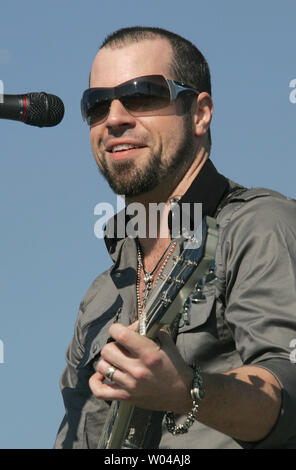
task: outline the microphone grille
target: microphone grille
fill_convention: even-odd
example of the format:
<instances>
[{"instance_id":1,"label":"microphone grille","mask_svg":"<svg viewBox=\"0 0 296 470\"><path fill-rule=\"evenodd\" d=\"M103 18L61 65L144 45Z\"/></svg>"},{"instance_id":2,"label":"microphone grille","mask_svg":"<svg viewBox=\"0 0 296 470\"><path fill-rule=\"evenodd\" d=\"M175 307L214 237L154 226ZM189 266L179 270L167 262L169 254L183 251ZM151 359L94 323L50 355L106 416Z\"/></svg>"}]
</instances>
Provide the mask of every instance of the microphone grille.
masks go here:
<instances>
[{"instance_id":1,"label":"microphone grille","mask_svg":"<svg viewBox=\"0 0 296 470\"><path fill-rule=\"evenodd\" d=\"M24 122L27 124L40 127L51 127L56 125L60 123L63 118L64 114L64 105L62 100L58 97L54 95L48 94L44 92L38 93L29 93L25 95L27 102L27 113Z\"/></svg>"}]
</instances>

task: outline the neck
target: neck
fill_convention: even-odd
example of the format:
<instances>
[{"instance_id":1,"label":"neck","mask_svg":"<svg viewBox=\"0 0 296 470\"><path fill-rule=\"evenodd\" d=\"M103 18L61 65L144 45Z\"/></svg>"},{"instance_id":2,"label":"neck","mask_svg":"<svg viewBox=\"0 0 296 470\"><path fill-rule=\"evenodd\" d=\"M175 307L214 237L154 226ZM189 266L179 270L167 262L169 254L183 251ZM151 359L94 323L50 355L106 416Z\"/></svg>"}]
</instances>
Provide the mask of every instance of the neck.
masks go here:
<instances>
[{"instance_id":1,"label":"neck","mask_svg":"<svg viewBox=\"0 0 296 470\"><path fill-rule=\"evenodd\" d=\"M182 195L185 193L201 170L209 156L209 151L203 147L202 147L190 165L186 165L182 168L178 168L172 175L168 175L166 179L161 181L161 183L151 191L138 195L134 197L126 198L126 204L134 203L135 202L140 203L147 207L149 203L157 203L170 201L176 195Z\"/></svg>"},{"instance_id":2,"label":"neck","mask_svg":"<svg viewBox=\"0 0 296 470\"><path fill-rule=\"evenodd\" d=\"M154 263L168 246L171 241L168 223L168 215L170 208L171 201L174 197L180 199L185 193L201 170L209 156L209 153L206 148L202 147L189 167L183 173L179 171L175 177L169 176L166 181L162 181L160 185L151 191L133 198L126 199L126 204L128 205L135 202L140 203L144 206L146 217L146 237L139 237L139 240L144 258L150 266ZM161 209L160 216L157 221L149 215L150 209L154 208L155 213L155 204L158 204Z\"/></svg>"}]
</instances>

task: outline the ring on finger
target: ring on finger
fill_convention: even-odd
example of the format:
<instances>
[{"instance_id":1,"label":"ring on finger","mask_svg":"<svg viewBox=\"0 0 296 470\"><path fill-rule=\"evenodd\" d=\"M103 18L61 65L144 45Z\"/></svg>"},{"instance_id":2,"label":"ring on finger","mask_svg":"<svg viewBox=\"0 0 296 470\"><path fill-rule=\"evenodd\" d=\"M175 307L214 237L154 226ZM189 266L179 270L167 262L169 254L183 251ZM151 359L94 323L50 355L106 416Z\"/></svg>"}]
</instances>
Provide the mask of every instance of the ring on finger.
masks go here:
<instances>
[{"instance_id":1,"label":"ring on finger","mask_svg":"<svg viewBox=\"0 0 296 470\"><path fill-rule=\"evenodd\" d=\"M111 366L112 367L109 367L105 375L105 377L109 379L111 382L112 380L112 378L116 370L115 368Z\"/></svg>"}]
</instances>

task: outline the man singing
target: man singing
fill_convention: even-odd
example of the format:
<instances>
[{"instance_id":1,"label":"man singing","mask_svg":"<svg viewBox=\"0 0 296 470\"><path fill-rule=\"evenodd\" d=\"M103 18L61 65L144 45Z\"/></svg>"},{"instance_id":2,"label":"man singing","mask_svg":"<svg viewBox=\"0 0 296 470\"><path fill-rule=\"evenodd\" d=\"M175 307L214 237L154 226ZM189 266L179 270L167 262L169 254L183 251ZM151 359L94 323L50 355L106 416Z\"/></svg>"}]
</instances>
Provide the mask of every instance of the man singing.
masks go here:
<instances>
[{"instance_id":1,"label":"man singing","mask_svg":"<svg viewBox=\"0 0 296 470\"><path fill-rule=\"evenodd\" d=\"M210 126L213 110L209 69L206 60L194 45L177 35L159 28L134 27L120 30L107 37L94 60L90 76L90 88L83 93L82 116L89 125L91 146L98 167L114 191L125 196L126 205L141 203L148 211L150 203L164 203L167 208L155 237L149 237L149 216L147 220L147 234L136 238L109 236L106 229L106 244L113 261L112 267L95 280L81 303L73 339L67 352L67 366L61 378L61 386L66 412L56 440L55 448L97 448L111 401L127 401L140 409L135 435L147 426L140 442L135 438L131 446L149 448L194 449L215 448L296 448L296 369L289 359L290 345L296 334L296 230L295 203L270 190L244 188L219 174L209 159L211 144ZM215 217L219 225L219 240L216 252L217 283L207 289L205 302L192 305L188 322L181 317L173 339L167 331L160 331L157 343L137 333L137 323L147 302L159 284L175 253L183 252L182 240L176 241L171 235L169 209L171 200L190 203L202 202L203 216ZM189 413L195 417L187 428ZM192 398L193 387L199 393Z\"/></svg>"}]
</instances>

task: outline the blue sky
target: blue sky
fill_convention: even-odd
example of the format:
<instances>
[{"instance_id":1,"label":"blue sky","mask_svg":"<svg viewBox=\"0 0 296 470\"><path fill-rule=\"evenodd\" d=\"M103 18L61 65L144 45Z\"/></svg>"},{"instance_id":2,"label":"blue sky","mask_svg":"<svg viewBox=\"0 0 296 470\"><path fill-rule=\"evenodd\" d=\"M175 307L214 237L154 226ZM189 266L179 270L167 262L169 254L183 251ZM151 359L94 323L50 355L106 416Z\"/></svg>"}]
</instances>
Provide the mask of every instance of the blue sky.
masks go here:
<instances>
[{"instance_id":1,"label":"blue sky","mask_svg":"<svg viewBox=\"0 0 296 470\"><path fill-rule=\"evenodd\" d=\"M0 2L0 78L8 95L32 91L45 91L60 96L65 104L65 116L61 124L54 128L40 129L12 121L0 120L0 207L1 211L0 280L1 305L0 332L0 448L51 448L64 411L58 383L65 364L65 351L72 337L78 306L92 280L111 265L103 241L94 236L95 215L93 210L99 202L106 201L116 205L116 198L98 172L91 153L87 126L81 121L80 100L82 92L87 87L90 67L99 45L106 35L118 28L138 24L164 27L182 35L196 44L207 57L212 74L215 113L212 125L212 158L219 171L244 185L269 187L296 198L296 140L295 136L296 108L289 85L296 78L295 1L242 0L184 0L180 3L173 0L149 1L132 0L107 2L91 0L84 1L54 0L48 2L11 0ZM1 361L1 343L5 351Z\"/></svg>"}]
</instances>

